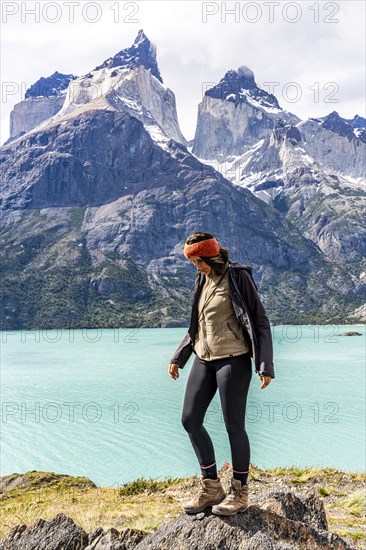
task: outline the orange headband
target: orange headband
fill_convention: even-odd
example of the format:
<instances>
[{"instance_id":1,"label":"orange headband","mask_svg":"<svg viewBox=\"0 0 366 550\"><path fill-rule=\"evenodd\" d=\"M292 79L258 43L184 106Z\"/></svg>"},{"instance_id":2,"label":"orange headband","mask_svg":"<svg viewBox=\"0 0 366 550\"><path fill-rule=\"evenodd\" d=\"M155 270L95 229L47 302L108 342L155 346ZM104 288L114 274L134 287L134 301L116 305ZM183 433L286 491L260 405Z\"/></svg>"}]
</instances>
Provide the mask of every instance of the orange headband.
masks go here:
<instances>
[{"instance_id":1,"label":"orange headband","mask_svg":"<svg viewBox=\"0 0 366 550\"><path fill-rule=\"evenodd\" d=\"M188 259L192 256L208 257L212 257L218 255L220 251L220 247L215 237L194 243L189 245L185 243L184 250L184 256Z\"/></svg>"}]
</instances>

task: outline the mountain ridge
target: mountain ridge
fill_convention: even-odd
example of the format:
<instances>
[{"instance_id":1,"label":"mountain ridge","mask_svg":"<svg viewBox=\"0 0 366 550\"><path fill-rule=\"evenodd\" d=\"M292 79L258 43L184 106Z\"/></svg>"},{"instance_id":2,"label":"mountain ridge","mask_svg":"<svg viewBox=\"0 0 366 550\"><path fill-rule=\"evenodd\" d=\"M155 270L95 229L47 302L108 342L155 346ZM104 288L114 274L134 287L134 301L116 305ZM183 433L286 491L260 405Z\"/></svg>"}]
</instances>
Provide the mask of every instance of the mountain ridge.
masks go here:
<instances>
[{"instance_id":1,"label":"mountain ridge","mask_svg":"<svg viewBox=\"0 0 366 550\"><path fill-rule=\"evenodd\" d=\"M356 192L346 200L344 181L326 173L318 160L312 167L308 150L302 150L304 139L313 127L337 144L340 139L345 151L355 142L364 145L357 137L351 140L312 121L310 127L289 112L269 113L243 98L239 102L206 96L204 101L227 105L232 117L237 107L243 120L249 121L248 114L259 117L257 125L240 127L249 140L237 144L244 160L243 167L251 167L253 182L233 179L193 153L200 141L194 139L192 154L179 128L174 95L142 62L139 55L134 61L129 53L118 57L123 67L107 65L70 81L62 108L55 114L0 149L0 162L3 169L1 241L3 245L3 329L76 326L185 326L189 319L190 269L182 254L184 238L198 227L220 237L220 241L231 250L232 259L252 266L255 278L273 323L358 322L364 318L362 295L366 286L365 267L360 259L363 249L359 217L360 200ZM238 74L230 73L230 79L260 95L251 70L242 65ZM227 159L235 157L230 141L206 131L206 146L211 147L211 139L228 148ZM147 45L142 29L134 43ZM216 124L224 123L226 114L223 110ZM362 119L356 115L352 123L362 125ZM284 165L287 171L284 178L280 173ZM233 88L223 86L230 96Z\"/></svg>"}]
</instances>

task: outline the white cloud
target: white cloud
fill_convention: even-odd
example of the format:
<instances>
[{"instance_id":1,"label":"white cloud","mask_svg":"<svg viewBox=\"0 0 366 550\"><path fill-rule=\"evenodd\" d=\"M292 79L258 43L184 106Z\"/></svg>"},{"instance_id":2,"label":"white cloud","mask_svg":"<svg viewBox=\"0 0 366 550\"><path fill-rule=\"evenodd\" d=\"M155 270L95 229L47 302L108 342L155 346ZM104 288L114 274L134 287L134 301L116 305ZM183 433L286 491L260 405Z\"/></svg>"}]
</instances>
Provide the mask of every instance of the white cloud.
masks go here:
<instances>
[{"instance_id":1,"label":"white cloud","mask_svg":"<svg viewBox=\"0 0 366 550\"><path fill-rule=\"evenodd\" d=\"M279 82L276 92L280 105L300 117L323 116L334 110L348 119L357 113L365 117L365 70L364 66L365 36L365 3L356 1L326 2L281 2L275 9L273 22L269 22L269 7L262 2L210 2L190 1L90 2L82 0L75 2L75 21L69 23L67 2L28 2L2 2L2 14L4 22L4 6L15 5L20 9L2 25L2 83L16 83L20 91L2 98L2 125L1 144L7 139L10 110L24 97L24 90L41 77L50 75L55 71L82 75L122 49L131 45L140 27L156 46L158 63L164 82L176 95L179 122L186 139L193 139L196 124L197 108L206 83L217 83L228 70L245 64L254 71L256 82L263 87L263 82ZM282 93L288 82L295 82L301 87L302 95L296 103L287 102ZM324 102L331 89L325 90L326 83L335 82L339 88L335 96L337 103ZM220 6L225 5L227 10L232 9L239 3L239 22L228 13L226 23ZM42 18L42 7L49 5L46 17L53 18L58 10L61 20L52 24ZM219 10L203 23L201 10L205 7ZM33 16L25 11L40 5L40 22L36 23ZM92 4L98 5L101 17L95 24L84 19L96 16ZM287 4L287 18L295 18L296 11L302 15L295 24L285 20L282 13ZM256 6L261 16L257 22L249 23L244 16L253 20ZM311 88L317 81L320 93L318 102ZM315 22L314 6L319 8L319 22ZM115 22L116 10L118 4L119 20ZM339 20L325 23L326 17Z\"/></svg>"}]
</instances>

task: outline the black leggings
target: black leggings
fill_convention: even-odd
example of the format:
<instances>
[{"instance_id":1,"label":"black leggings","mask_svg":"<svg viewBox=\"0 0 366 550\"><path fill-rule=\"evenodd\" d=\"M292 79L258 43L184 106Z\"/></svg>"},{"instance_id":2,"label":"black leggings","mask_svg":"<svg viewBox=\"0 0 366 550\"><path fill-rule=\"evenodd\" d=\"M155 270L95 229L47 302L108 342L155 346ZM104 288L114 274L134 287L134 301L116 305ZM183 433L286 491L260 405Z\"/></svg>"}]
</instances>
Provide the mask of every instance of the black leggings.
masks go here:
<instances>
[{"instance_id":1,"label":"black leggings","mask_svg":"<svg viewBox=\"0 0 366 550\"><path fill-rule=\"evenodd\" d=\"M245 427L245 415L247 396L252 375L252 370L250 352L237 356L207 361L196 355L188 377L185 393L182 416L182 423L189 436L200 466L208 466L215 462L214 448L210 437L203 424L205 414L209 405L215 394L218 386L220 396L222 411L230 443L233 470L240 471L248 471L250 460L250 446L248 436Z\"/></svg>"}]
</instances>

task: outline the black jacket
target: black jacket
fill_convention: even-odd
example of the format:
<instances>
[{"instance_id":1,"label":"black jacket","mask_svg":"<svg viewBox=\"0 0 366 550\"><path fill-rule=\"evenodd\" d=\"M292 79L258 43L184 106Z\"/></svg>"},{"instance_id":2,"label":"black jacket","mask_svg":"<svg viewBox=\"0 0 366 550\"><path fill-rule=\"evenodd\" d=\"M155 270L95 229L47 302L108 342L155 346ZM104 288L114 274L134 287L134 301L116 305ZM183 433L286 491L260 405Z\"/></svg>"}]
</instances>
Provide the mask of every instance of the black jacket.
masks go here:
<instances>
[{"instance_id":1,"label":"black jacket","mask_svg":"<svg viewBox=\"0 0 366 550\"><path fill-rule=\"evenodd\" d=\"M254 361L255 371L259 375L275 377L273 361L273 348L270 324L263 305L258 294L256 285L252 276L252 267L229 261L228 278L230 294L234 311L238 321L244 331L250 350L250 354ZM192 307L190 325L187 333L179 345L169 363L179 364L180 369L184 366L194 351L193 347L198 327L198 301L205 279L204 273L197 272L192 302Z\"/></svg>"}]
</instances>

